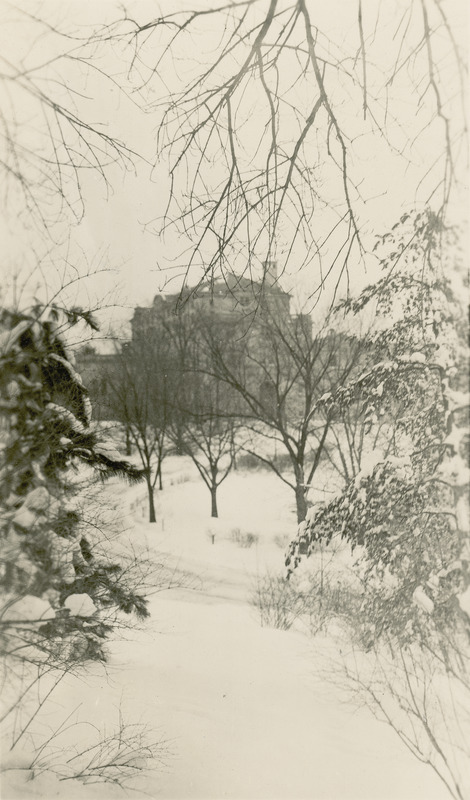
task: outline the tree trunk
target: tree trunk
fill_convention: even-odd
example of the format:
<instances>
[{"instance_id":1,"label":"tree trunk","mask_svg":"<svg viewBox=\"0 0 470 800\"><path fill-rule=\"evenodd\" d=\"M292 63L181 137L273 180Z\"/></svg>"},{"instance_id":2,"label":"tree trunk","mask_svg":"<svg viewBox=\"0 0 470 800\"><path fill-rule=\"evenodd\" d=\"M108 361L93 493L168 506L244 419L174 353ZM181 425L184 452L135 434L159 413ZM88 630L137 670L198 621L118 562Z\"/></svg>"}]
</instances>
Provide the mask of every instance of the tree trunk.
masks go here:
<instances>
[{"instance_id":1,"label":"tree trunk","mask_svg":"<svg viewBox=\"0 0 470 800\"><path fill-rule=\"evenodd\" d=\"M295 490L296 504L297 518L297 522L299 523L305 520L307 512L307 504L304 487L297 482Z\"/></svg>"},{"instance_id":2,"label":"tree trunk","mask_svg":"<svg viewBox=\"0 0 470 800\"><path fill-rule=\"evenodd\" d=\"M151 484L150 479L147 479L148 500L149 504L149 523L155 523L156 521L155 505L153 488Z\"/></svg>"},{"instance_id":3,"label":"tree trunk","mask_svg":"<svg viewBox=\"0 0 470 800\"><path fill-rule=\"evenodd\" d=\"M212 486L210 492L211 490L211 517L213 517L218 518L217 497L217 486Z\"/></svg>"},{"instance_id":4,"label":"tree trunk","mask_svg":"<svg viewBox=\"0 0 470 800\"><path fill-rule=\"evenodd\" d=\"M132 455L132 451L130 435L129 429L126 427L125 431L126 439L126 446L125 444L126 449L125 451L127 456L131 456Z\"/></svg>"},{"instance_id":5,"label":"tree trunk","mask_svg":"<svg viewBox=\"0 0 470 800\"><path fill-rule=\"evenodd\" d=\"M176 455L181 456L185 454L184 441L183 433L182 432L180 428L178 426L177 430L175 446L176 448Z\"/></svg>"},{"instance_id":6,"label":"tree trunk","mask_svg":"<svg viewBox=\"0 0 470 800\"><path fill-rule=\"evenodd\" d=\"M158 466L157 474L158 478L159 490L163 490L162 473L162 466L161 461L160 459Z\"/></svg>"}]
</instances>

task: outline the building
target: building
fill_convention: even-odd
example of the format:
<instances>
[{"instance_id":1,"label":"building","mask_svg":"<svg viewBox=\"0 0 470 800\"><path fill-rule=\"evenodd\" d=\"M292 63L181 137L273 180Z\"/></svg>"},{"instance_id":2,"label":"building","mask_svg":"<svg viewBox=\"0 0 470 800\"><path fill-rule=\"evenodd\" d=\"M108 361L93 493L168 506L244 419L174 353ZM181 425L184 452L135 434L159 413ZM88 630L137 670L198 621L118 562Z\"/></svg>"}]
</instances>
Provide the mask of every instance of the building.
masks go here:
<instances>
[{"instance_id":1,"label":"building","mask_svg":"<svg viewBox=\"0 0 470 800\"><path fill-rule=\"evenodd\" d=\"M131 322L131 340L126 346L138 352L154 348L156 369L169 373L194 369L194 365L203 365L213 354L208 356L207 336L211 337L212 347L220 350L224 342L224 356L253 395L269 413L275 414L281 402L279 398L279 378L289 383L297 368L292 359L292 346L309 351L312 343L312 320L310 315L291 313L291 295L280 287L275 261L267 262L263 281L258 281L228 273L218 280L206 281L194 289L172 294L157 294L150 306L135 308ZM112 387L119 371L119 356L101 355L85 347L77 356L77 367L90 393L95 418L101 420L112 419L115 415L112 409ZM240 408L240 400L236 392L223 387L220 400L227 409ZM208 396L212 394L210 381L203 390L199 381L199 392ZM295 390L290 390L291 405L295 406ZM166 351L164 359L160 352L164 338ZM169 380L170 385L177 385L179 381ZM174 358L170 353L174 347Z\"/></svg>"},{"instance_id":2,"label":"building","mask_svg":"<svg viewBox=\"0 0 470 800\"><path fill-rule=\"evenodd\" d=\"M278 279L276 261L266 262L264 281L254 281L249 278L231 273L226 273L223 278L212 281L205 281L194 289L186 289L181 292L166 295L156 294L151 307L137 307L131 320L133 342L156 329L159 325L163 317L176 314L198 316L208 318L212 315L215 320L222 323L226 322L239 327L241 334L252 335L258 321L269 315L286 320L295 320L290 311L291 295L280 287Z\"/></svg>"}]
</instances>

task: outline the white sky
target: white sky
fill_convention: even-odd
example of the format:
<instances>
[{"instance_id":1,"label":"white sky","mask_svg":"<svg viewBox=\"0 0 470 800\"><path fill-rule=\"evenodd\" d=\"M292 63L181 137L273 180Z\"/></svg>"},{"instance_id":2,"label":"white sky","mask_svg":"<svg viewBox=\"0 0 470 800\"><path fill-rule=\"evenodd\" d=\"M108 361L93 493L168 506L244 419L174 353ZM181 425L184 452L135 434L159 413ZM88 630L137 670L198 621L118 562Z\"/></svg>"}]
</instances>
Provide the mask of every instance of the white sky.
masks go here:
<instances>
[{"instance_id":1,"label":"white sky","mask_svg":"<svg viewBox=\"0 0 470 800\"><path fill-rule=\"evenodd\" d=\"M64 254L83 273L98 267L108 270L72 288L77 300L93 305L104 297L124 307L107 313L103 317L128 318L135 304L147 305L174 275L176 280L168 285L170 292L179 289L177 278L186 264L181 251L183 241L177 234L162 240L148 223L162 213L169 189L164 158L152 175L146 163L136 162L136 172L125 172L113 167L107 173L113 189L109 194L98 175L90 171L81 179L86 212L78 227L62 223L52 231L61 244L55 245L23 218L18 219L11 196L5 196L2 232L3 248L8 257L7 271L20 271L21 275L33 271L27 289L49 283L53 288L60 279ZM380 232L413 204L416 176L430 165L439 147L440 123L422 132L409 165L400 156L401 145L414 126L419 132L420 114L425 121L431 93L424 94L418 116L415 107L410 108L406 93L408 77L405 69L392 87L399 99L403 82L402 109L395 101L404 130L391 124L392 140L398 152L393 157L383 139L363 135L361 109L355 109L345 98L341 101L349 131L355 132L353 170L364 196L374 200L358 208L360 221L368 231ZM155 160L156 132L160 112L145 114L119 90L100 78L97 72L83 80L74 64L60 62L60 76L72 90L76 87L82 96L76 98L78 111L94 122L104 121L107 131L150 159ZM39 24L15 10L15 4L0 1L0 51L3 59L30 67L55 55L55 37L43 29L38 39ZM21 10L74 32L111 21L123 13L112 0L96 0L86 3L68 0L39 3L21 2ZM345 0L327 3L310 3L315 20L339 45L351 49L351 37L356 36L356 4ZM394 33L410 0L396 0L385 5L377 0L363 0L365 35L378 18L384 26L377 40L382 49L384 69L392 56ZM178 55L177 72L183 82L193 75L194 61L210 61L218 41L217 32L212 23L199 36L186 40ZM20 97L14 97L18 87L10 82L4 107L14 108L24 131L29 125L42 143L41 123ZM128 4L129 12L143 22L175 9L175 3L140 0ZM466 41L466 0L454 0L444 3L457 36ZM96 65L122 82L123 54L117 49L98 54ZM295 274L295 269L283 281L287 290L309 291L316 276ZM147 98L158 100L163 91L163 83L178 80L169 69L154 80ZM350 284L358 287L369 279L359 264ZM466 203L466 193L457 196L455 207L459 216ZM143 52L149 63L157 43L156 36ZM333 178L326 165L320 165L327 183ZM299 103L309 90L308 85L299 88ZM447 51L439 55L445 76ZM319 159L313 141L311 148L312 163ZM209 0L199 0L198 8L209 8ZM379 72L368 75L371 82L380 80ZM35 264L46 254L42 271ZM458 95L458 85L449 94ZM389 35L390 53L385 47ZM256 127L256 113L250 122Z\"/></svg>"}]
</instances>

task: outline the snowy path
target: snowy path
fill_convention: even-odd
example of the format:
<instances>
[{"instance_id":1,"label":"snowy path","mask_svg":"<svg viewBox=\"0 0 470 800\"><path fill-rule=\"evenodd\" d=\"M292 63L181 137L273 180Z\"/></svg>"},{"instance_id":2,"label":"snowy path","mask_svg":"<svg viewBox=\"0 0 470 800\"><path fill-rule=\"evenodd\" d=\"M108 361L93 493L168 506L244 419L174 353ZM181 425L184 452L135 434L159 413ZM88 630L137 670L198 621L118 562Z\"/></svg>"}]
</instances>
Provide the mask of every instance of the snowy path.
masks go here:
<instances>
[{"instance_id":1,"label":"snowy path","mask_svg":"<svg viewBox=\"0 0 470 800\"><path fill-rule=\"evenodd\" d=\"M151 599L151 617L141 629L130 629L125 640L112 642L106 672L97 665L82 679L67 678L54 697L55 708L62 719L76 703L82 719L98 727L115 719L120 707L128 720L144 722L157 738L164 740L165 765L143 777L139 788L156 800L264 800L449 800L448 794L432 771L414 759L389 728L378 722L365 707L357 711L339 699L333 685L314 676L321 659L316 644L300 633L262 628L248 599L253 580L266 569L282 569L282 550L275 541L293 529L289 493L268 475L235 475L224 484L220 500L226 522L213 525L207 517L208 493L199 482L173 480L158 498L158 525L143 524L138 489L128 493L134 516L132 539L137 548L146 543L180 573L194 577L190 585L157 593ZM82 800L103 800L123 797L122 788L110 784L84 785L72 780L62 784L47 772L2 794L3 800L53 797ZM256 545L246 550L230 539L231 524L260 536ZM136 799L144 795L131 791L124 796ZM211 542L210 530L217 532L214 546Z\"/></svg>"},{"instance_id":2,"label":"snowy path","mask_svg":"<svg viewBox=\"0 0 470 800\"><path fill-rule=\"evenodd\" d=\"M171 487L162 495L159 512L165 520L165 530L156 536L157 547L166 551L178 566L199 578L192 589L176 589L156 595L152 603L152 620L147 638L115 647L113 661L123 685L132 686L133 705L165 734L170 752L166 771L145 787L154 798L222 798L346 800L445 800L449 796L430 769L415 760L388 727L378 722L366 708L356 711L336 698L333 687L315 678L316 655L309 640L300 634L261 628L255 611L247 602L254 574L282 565L282 550L260 539L259 546L245 550L217 536L215 546L210 543L205 490L198 484ZM267 476L236 477L220 499L228 517L240 521L246 530L265 530L267 517L270 534L286 529L285 509L289 506L290 495L280 492L273 504L272 485Z\"/></svg>"},{"instance_id":3,"label":"snowy path","mask_svg":"<svg viewBox=\"0 0 470 800\"><path fill-rule=\"evenodd\" d=\"M156 776L153 785L146 788L154 798L244 798L334 800L436 800L447 796L429 770L414 760L386 727L375 721L366 710L354 714L335 699L329 687L317 684L310 674L312 654L305 639L299 635L260 628L248 609L228 602L195 602L188 592L178 591L158 599L159 633L154 641L133 644L120 673L132 690L134 705L164 731L172 754L166 773Z\"/></svg>"}]
</instances>

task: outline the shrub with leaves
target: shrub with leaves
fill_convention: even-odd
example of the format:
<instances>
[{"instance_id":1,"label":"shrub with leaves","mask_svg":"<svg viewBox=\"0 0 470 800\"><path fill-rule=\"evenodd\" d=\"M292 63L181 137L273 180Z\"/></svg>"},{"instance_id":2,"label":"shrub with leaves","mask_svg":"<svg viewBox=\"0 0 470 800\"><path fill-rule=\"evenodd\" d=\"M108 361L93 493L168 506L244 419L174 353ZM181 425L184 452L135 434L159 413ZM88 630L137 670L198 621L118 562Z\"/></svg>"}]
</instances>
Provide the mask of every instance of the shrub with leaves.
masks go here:
<instances>
[{"instance_id":1,"label":"shrub with leaves","mask_svg":"<svg viewBox=\"0 0 470 800\"><path fill-rule=\"evenodd\" d=\"M26 651L18 645L18 640L30 646L29 657L61 664L93 658L103 659L103 642L109 630L110 608L147 617L146 601L126 581L125 571L118 564L108 562L102 552L96 555L87 536L78 498L77 473L84 470L104 480L116 475L132 482L141 480L141 472L122 458L111 443L102 440L92 424L88 394L70 360L65 342L66 330L80 322L96 327L90 315L78 309L67 310L54 306L37 306L25 313L3 310L0 319L0 414L1 418L0 487L2 556L0 586L4 599L0 622L0 631L7 654L21 656Z\"/></svg>"},{"instance_id":2,"label":"shrub with leaves","mask_svg":"<svg viewBox=\"0 0 470 800\"><path fill-rule=\"evenodd\" d=\"M458 267L458 251L454 237L434 214L426 210L411 217L405 215L391 233L381 239L378 246L384 276L355 299L342 304L348 313L356 314L373 302L378 323L371 345L373 364L356 380L321 401L329 405L359 402L372 423L379 416L388 415L394 420L393 437L387 456L378 451L339 495L326 505L313 510L289 548L286 563L290 575L304 555L309 556L320 542L328 544L335 535L341 535L356 553L356 570L363 586L361 606L353 610L357 641L368 654L354 655L354 669L346 662L343 676L352 681L355 692L392 726L412 752L435 770L455 798L465 797L465 775L468 771L470 724L470 625L469 442L468 341L467 317L461 301L468 295ZM364 679L366 665L372 678Z\"/></svg>"},{"instance_id":3,"label":"shrub with leaves","mask_svg":"<svg viewBox=\"0 0 470 800\"><path fill-rule=\"evenodd\" d=\"M380 261L385 275L375 285L367 288L357 300L343 303L348 312L357 313L374 301L378 320L389 320L390 325L378 325L372 344L376 362L356 380L322 401L329 405L360 402L368 416L401 413L395 427L394 446L385 460L379 452L344 490L326 506L313 512L288 550L287 565L292 572L304 552L308 557L319 540L328 542L338 531L360 554L361 566L367 590L364 602L370 604L368 618L374 638L387 630L408 642L428 631L430 618L437 630L470 630L470 552L468 518L468 431L469 396L465 389L468 351L462 312L451 283L456 269L443 255L454 252L451 234L430 211L404 218L396 228L378 244L387 251Z\"/></svg>"}]
</instances>

